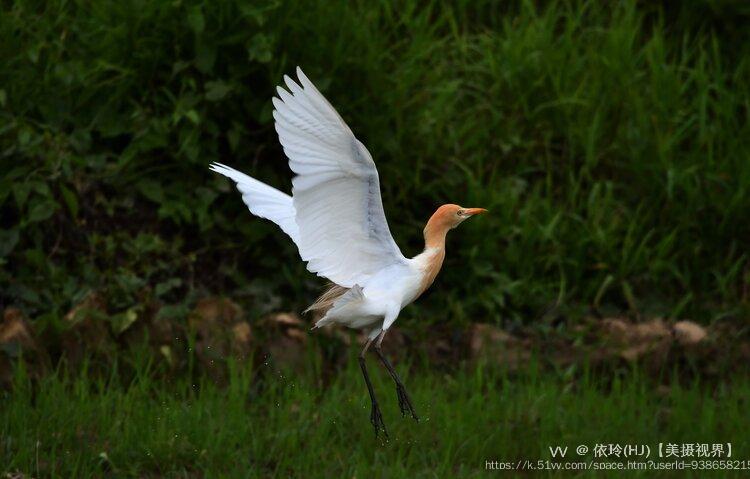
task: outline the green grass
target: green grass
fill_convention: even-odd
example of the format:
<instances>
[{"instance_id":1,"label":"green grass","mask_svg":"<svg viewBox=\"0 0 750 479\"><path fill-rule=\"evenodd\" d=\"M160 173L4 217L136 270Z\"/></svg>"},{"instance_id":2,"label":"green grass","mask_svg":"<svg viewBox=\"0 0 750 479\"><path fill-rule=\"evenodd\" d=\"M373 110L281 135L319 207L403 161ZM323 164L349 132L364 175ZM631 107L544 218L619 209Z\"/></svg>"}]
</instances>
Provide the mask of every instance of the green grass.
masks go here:
<instances>
[{"instance_id":1,"label":"green grass","mask_svg":"<svg viewBox=\"0 0 750 479\"><path fill-rule=\"evenodd\" d=\"M132 380L123 386L115 370L109 379L87 379L85 372L71 377L61 373L44 378L33 387L19 370L15 392L0 397L0 470L19 471L37 477L289 477L485 477L485 461L551 460L549 447L604 443L645 444L655 449L658 443L733 443L735 459L746 459L750 435L747 428L746 405L750 384L745 376L728 386L674 386L664 391L632 370L609 380L607 385L585 373L572 380L531 368L513 376L479 366L442 373L421 365L407 373L405 365L399 365L422 420L419 424L400 416L392 383L373 358L370 363L391 441L376 440L369 422L369 401L354 356L344 369L335 373L330 384L322 384L316 367L297 374L273 372L262 366L256 378L234 367L228 386L221 388L208 381L159 380L145 368L138 368ZM627 471L619 477L655 477L653 472ZM525 475L541 478L560 474L545 472ZM690 477L687 472L664 477Z\"/></svg>"}]
</instances>

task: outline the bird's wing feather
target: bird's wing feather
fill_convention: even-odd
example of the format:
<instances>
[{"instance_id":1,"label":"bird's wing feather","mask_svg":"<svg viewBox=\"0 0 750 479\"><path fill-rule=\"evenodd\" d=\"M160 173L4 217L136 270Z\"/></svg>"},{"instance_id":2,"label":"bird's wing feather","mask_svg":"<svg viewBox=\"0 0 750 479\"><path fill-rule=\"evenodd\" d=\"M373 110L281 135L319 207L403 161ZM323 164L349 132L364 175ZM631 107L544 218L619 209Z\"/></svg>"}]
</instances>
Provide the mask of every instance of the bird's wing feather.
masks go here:
<instances>
[{"instance_id":1,"label":"bird's wing feather","mask_svg":"<svg viewBox=\"0 0 750 479\"><path fill-rule=\"evenodd\" d=\"M296 175L293 181L293 200L299 234L298 246L302 259L308 262L308 269L344 287L351 287L355 284L365 284L368 278L381 269L392 264L406 261L391 235L383 209L377 169L370 154L327 100L298 67L297 72L299 84L290 78L284 77L288 91L278 87L278 98L273 98L275 127L291 168Z\"/></svg>"},{"instance_id":2,"label":"bird's wing feather","mask_svg":"<svg viewBox=\"0 0 750 479\"><path fill-rule=\"evenodd\" d=\"M295 210L292 197L270 186L234 169L220 163L211 163L210 169L235 181L237 188L241 193L243 201L248 207L251 212L257 216L271 220L275 223L299 246L299 231L295 218Z\"/></svg>"}]
</instances>

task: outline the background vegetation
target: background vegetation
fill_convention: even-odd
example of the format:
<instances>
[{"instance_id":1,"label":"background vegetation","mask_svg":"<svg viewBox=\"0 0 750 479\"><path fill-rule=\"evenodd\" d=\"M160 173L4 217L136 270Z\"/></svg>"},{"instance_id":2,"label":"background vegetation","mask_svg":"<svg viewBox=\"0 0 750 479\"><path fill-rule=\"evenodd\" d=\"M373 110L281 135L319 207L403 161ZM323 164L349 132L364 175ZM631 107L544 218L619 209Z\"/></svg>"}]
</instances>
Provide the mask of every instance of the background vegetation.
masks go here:
<instances>
[{"instance_id":1,"label":"background vegetation","mask_svg":"<svg viewBox=\"0 0 750 479\"><path fill-rule=\"evenodd\" d=\"M324 281L306 272L291 242L273 224L251 217L228 181L206 169L211 161L221 161L288 192L291 175L273 129L271 97L277 84L299 64L332 102L373 155L379 168L386 212L397 243L408 257L422 250L422 225L439 203L452 202L488 208L492 213L450 234L446 264L431 292L403 313L398 325L409 332L406 343L448 363L463 357L440 343L415 340L433 330L466 332L477 321L513 331L573 331L591 317L691 319L713 327L730 327L732 343L716 343L716 351L744 350L750 315L750 10L743 1L454 1L234 0L119 1L19 0L3 3L0 28L0 307L6 311L0 346L0 376L8 377L3 361L21 354L4 339L16 317L28 318L42 370L56 373L43 380L33 366L0 401L0 462L35 475L84 475L98 472L177 474L245 466L242 458L218 455L210 444L238 444L258 433L257 420L272 418L257 441L232 451L252 455L270 447L278 453L333 438L343 447L365 440L331 425L296 436L275 436L271 429L294 428L317 407L343 412L339 402L270 385L267 391L241 375L222 377L229 388L189 387L207 379L192 364L200 360L210 373L212 340L183 333L197 309L254 326L270 312L302 310L318 293ZM537 455L540 421L556 431L580 430L592 421L604 421L612 431L623 431L622 408L609 380L570 383L579 371L524 378L517 396L502 397L519 409L504 409L491 401L506 392L504 381L467 366L466 371L444 370L415 384L415 395L427 401L444 374L454 382L443 398L466 428L441 413L434 433L389 453L377 452L357 467L328 456L342 475L364 475L360 467L404 464L403 474L438 461L445 472L467 473L455 463L459 457L482 458L501 450L520 457ZM726 390L676 384L674 397L650 391L638 377L625 387L634 408L674 408L668 421L659 412L632 420L632 437L683 434L697 402L711 409L747 394L746 381ZM118 347L138 343L129 335L146 323L168 325L155 332L182 345L184 356L163 342L148 351L168 365L141 367ZM498 437L460 412L481 408L530 432L528 450ZM234 436L201 435L206 422L253 390L258 398L233 410L231 424L249 423ZM747 424L730 407L722 418L700 416L706 437L739 436ZM71 456L56 447L91 428L101 451L78 450ZM340 370L351 386L324 384L341 401L364 397L354 371ZM94 380L76 379L56 367L61 357L77 366L89 354L107 356L83 371ZM679 356L678 369L659 378L716 376ZM582 411L568 424L550 418L560 404ZM320 366L304 366L298 387L312 387ZM42 451L58 458L41 465L29 445L43 436ZM261 465L262 473L298 471L283 461ZM274 417L273 404L300 403L298 411ZM166 418L167 429L147 429L151 414ZM200 300L227 296L244 309ZM366 427L366 411L356 408L350 422ZM330 360L332 344L325 338L313 342ZM593 416L594 401L609 404L602 417ZM142 448L167 454L149 463ZM417 444L438 444L429 458ZM169 429L192 439L165 439ZM173 415L161 416L155 410L167 404ZM528 407L540 417L516 417ZM36 436L26 427L35 412ZM155 378L175 380L160 390ZM479 444L472 434L498 441ZM113 350L104 337L119 341Z\"/></svg>"},{"instance_id":2,"label":"background vegetation","mask_svg":"<svg viewBox=\"0 0 750 479\"><path fill-rule=\"evenodd\" d=\"M395 237L407 255L420 252L422 226L437 204L450 201L488 207L493 214L451 235L449 261L433 295L406 315L425 321L476 319L531 321L547 307L603 306L706 319L721 318L747 308L750 164L748 160L750 75L745 8L726 2L659 7L651 3L555 2L433 2L156 2L131 0L122 2L19 1L8 6L0 19L1 69L0 302L19 306L53 328L62 314L91 289L103 291L118 311L137 305L144 289L173 305L212 291L239 297L256 314L279 306L298 310L314 296L322 283L304 271L291 245L274 226L251 218L226 181L206 169L210 161L224 161L288 191L290 174L272 128L270 99L283 76L301 64L372 151L381 173L385 205Z\"/></svg>"}]
</instances>

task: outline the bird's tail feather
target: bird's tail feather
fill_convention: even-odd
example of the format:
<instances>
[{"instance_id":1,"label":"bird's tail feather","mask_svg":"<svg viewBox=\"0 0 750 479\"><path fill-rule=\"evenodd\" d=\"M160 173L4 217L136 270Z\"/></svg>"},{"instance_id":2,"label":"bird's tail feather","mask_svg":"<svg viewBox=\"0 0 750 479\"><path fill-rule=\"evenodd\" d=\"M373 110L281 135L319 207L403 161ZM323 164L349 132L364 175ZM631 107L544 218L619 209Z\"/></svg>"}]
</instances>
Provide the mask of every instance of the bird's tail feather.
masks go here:
<instances>
[{"instance_id":1,"label":"bird's tail feather","mask_svg":"<svg viewBox=\"0 0 750 479\"><path fill-rule=\"evenodd\" d=\"M357 283L353 287L346 290L332 302L332 304L326 312L324 317L317 321L313 329L323 326L333 321L340 310L355 301L360 301L364 299L364 294L362 289Z\"/></svg>"},{"instance_id":2,"label":"bird's tail feather","mask_svg":"<svg viewBox=\"0 0 750 479\"><path fill-rule=\"evenodd\" d=\"M317 312L326 313L340 297L348 291L348 288L343 287L333 283L330 283L325 291L302 313L304 314L310 312Z\"/></svg>"}]
</instances>

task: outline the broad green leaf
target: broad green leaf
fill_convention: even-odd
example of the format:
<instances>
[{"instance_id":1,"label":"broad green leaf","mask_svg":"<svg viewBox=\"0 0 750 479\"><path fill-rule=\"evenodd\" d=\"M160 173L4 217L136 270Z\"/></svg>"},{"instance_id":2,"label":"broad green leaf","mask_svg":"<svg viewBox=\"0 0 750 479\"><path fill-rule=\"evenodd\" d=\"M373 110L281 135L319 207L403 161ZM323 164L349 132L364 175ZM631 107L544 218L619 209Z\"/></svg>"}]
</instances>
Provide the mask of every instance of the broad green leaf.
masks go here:
<instances>
[{"instance_id":1,"label":"broad green leaf","mask_svg":"<svg viewBox=\"0 0 750 479\"><path fill-rule=\"evenodd\" d=\"M27 219L30 223L42 221L46 220L51 217L57 208L57 203L51 200L44 200L34 204L29 211Z\"/></svg>"},{"instance_id":2,"label":"broad green leaf","mask_svg":"<svg viewBox=\"0 0 750 479\"><path fill-rule=\"evenodd\" d=\"M130 308L126 311L122 313L117 314L111 317L112 328L115 335L120 335L134 324L138 318L138 311L139 307L135 306Z\"/></svg>"},{"instance_id":3,"label":"broad green leaf","mask_svg":"<svg viewBox=\"0 0 750 479\"><path fill-rule=\"evenodd\" d=\"M218 101L224 99L232 90L232 86L222 81L210 81L206 83L206 99L210 101Z\"/></svg>"},{"instance_id":4,"label":"broad green leaf","mask_svg":"<svg viewBox=\"0 0 750 479\"><path fill-rule=\"evenodd\" d=\"M196 33L202 33L205 28L205 20L200 6L196 6L189 9L187 16L187 20L188 24L192 30Z\"/></svg>"},{"instance_id":5,"label":"broad green leaf","mask_svg":"<svg viewBox=\"0 0 750 479\"><path fill-rule=\"evenodd\" d=\"M60 188L63 199L71 214L74 218L78 216L79 207L78 200L76 194L65 186L61 184Z\"/></svg>"},{"instance_id":6,"label":"broad green leaf","mask_svg":"<svg viewBox=\"0 0 750 479\"><path fill-rule=\"evenodd\" d=\"M164 194L162 186L157 181L150 179L141 179L136 186L136 187L141 194L148 199L156 203L161 203L164 199Z\"/></svg>"},{"instance_id":7,"label":"broad green leaf","mask_svg":"<svg viewBox=\"0 0 750 479\"><path fill-rule=\"evenodd\" d=\"M257 33L251 40L247 49L249 61L257 61L261 63L268 63L272 58L272 39L268 36L262 33Z\"/></svg>"},{"instance_id":8,"label":"broad green leaf","mask_svg":"<svg viewBox=\"0 0 750 479\"><path fill-rule=\"evenodd\" d=\"M41 196L47 198L51 197L51 192L49 186L45 182L38 180L29 181L29 186L31 186L33 190Z\"/></svg>"},{"instance_id":9,"label":"broad green leaf","mask_svg":"<svg viewBox=\"0 0 750 479\"><path fill-rule=\"evenodd\" d=\"M19 209L21 209L25 205L31 191L31 185L25 182L21 181L13 183L13 197L15 199Z\"/></svg>"},{"instance_id":10,"label":"broad green leaf","mask_svg":"<svg viewBox=\"0 0 750 479\"><path fill-rule=\"evenodd\" d=\"M186 304L177 304L175 305L165 305L157 312L156 317L158 319L168 319L175 320L182 319L186 318L190 311Z\"/></svg>"},{"instance_id":11,"label":"broad green leaf","mask_svg":"<svg viewBox=\"0 0 750 479\"><path fill-rule=\"evenodd\" d=\"M9 230L0 230L0 257L4 257L10 254L13 250L17 244L19 240L19 233L17 229L13 229Z\"/></svg>"},{"instance_id":12,"label":"broad green leaf","mask_svg":"<svg viewBox=\"0 0 750 479\"><path fill-rule=\"evenodd\" d=\"M195 65L202 73L206 74L212 72L216 57L216 48L212 45L209 44L204 41L199 41L196 50Z\"/></svg>"},{"instance_id":13,"label":"broad green leaf","mask_svg":"<svg viewBox=\"0 0 750 479\"><path fill-rule=\"evenodd\" d=\"M185 113L185 116L192 122L196 125L200 123L200 117L196 110L192 109Z\"/></svg>"},{"instance_id":14,"label":"broad green leaf","mask_svg":"<svg viewBox=\"0 0 750 479\"><path fill-rule=\"evenodd\" d=\"M158 298L173 289L181 286L182 282L181 278L171 278L163 282L158 283L155 288L155 294Z\"/></svg>"},{"instance_id":15,"label":"broad green leaf","mask_svg":"<svg viewBox=\"0 0 750 479\"><path fill-rule=\"evenodd\" d=\"M28 128L21 128L19 132L18 133L18 142L21 146L25 146L26 145L30 142L32 135L32 131Z\"/></svg>"}]
</instances>

